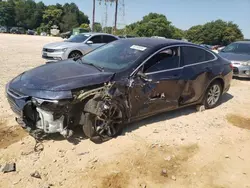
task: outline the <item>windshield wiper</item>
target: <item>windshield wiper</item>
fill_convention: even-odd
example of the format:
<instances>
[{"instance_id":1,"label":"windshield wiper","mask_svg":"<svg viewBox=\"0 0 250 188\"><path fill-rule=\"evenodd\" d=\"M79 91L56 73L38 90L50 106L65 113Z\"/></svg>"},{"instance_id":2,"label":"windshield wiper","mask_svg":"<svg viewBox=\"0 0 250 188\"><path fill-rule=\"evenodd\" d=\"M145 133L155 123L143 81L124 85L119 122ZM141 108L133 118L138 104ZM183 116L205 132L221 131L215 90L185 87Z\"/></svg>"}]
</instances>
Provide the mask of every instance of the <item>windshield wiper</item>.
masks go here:
<instances>
[{"instance_id":1,"label":"windshield wiper","mask_svg":"<svg viewBox=\"0 0 250 188\"><path fill-rule=\"evenodd\" d=\"M75 61L80 60L82 64L86 64L94 67L101 72L105 71L104 70L104 68L100 66L94 65L96 64L84 62L81 58L82 57L76 57L78 58L74 58Z\"/></svg>"}]
</instances>

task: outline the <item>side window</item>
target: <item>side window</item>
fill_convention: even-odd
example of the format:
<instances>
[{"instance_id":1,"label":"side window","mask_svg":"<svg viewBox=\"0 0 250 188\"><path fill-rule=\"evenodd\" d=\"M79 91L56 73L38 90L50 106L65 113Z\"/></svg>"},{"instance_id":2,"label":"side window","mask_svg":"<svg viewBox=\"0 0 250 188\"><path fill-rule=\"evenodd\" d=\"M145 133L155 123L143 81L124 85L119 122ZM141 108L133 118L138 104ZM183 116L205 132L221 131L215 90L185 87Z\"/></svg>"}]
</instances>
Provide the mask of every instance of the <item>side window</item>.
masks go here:
<instances>
[{"instance_id":1,"label":"side window","mask_svg":"<svg viewBox=\"0 0 250 188\"><path fill-rule=\"evenodd\" d=\"M103 35L103 43L108 43L116 40L118 39L112 36L107 35Z\"/></svg>"},{"instance_id":2,"label":"side window","mask_svg":"<svg viewBox=\"0 0 250 188\"><path fill-rule=\"evenodd\" d=\"M205 50L199 48L193 47L183 46L185 47L181 47L182 56L181 57L182 61L182 65L189 65L201 62L212 60L214 59L214 56L210 53Z\"/></svg>"},{"instance_id":3,"label":"side window","mask_svg":"<svg viewBox=\"0 0 250 188\"><path fill-rule=\"evenodd\" d=\"M205 57L207 62L208 61L215 59L213 58L215 58L213 54L208 52L206 52L206 57Z\"/></svg>"},{"instance_id":4,"label":"side window","mask_svg":"<svg viewBox=\"0 0 250 188\"><path fill-rule=\"evenodd\" d=\"M93 42L93 44L102 43L103 43L102 38L102 36L100 35L96 35L98 36L94 36L89 39L89 40Z\"/></svg>"},{"instance_id":5,"label":"side window","mask_svg":"<svg viewBox=\"0 0 250 188\"><path fill-rule=\"evenodd\" d=\"M156 71L167 70L171 69L178 68L180 64L180 51L179 47L174 47L162 51L155 55L145 63L143 71L146 73L154 72Z\"/></svg>"}]
</instances>

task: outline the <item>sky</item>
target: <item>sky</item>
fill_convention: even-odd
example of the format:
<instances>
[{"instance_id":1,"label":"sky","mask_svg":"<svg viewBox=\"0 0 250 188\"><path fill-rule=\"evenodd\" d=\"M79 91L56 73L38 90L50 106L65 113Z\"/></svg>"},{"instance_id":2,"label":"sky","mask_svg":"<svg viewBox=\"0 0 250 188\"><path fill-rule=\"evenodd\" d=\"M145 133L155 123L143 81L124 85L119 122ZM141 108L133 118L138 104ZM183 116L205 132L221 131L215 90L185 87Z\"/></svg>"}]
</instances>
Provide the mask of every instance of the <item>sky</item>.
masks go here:
<instances>
[{"instance_id":1,"label":"sky","mask_svg":"<svg viewBox=\"0 0 250 188\"><path fill-rule=\"evenodd\" d=\"M154 0L119 0L120 3L118 11L118 27L120 28L127 24L135 22L142 19L143 16L151 12L159 13L164 14L167 18L172 24L181 29L186 30L195 25L202 24L213 20L220 19L227 21L232 21L237 24L238 24L243 33L245 37L250 39L250 0ZM92 19L92 4L93 0L42 0L46 5L59 3L61 4L73 2L79 7L79 9L89 16L90 22ZM105 12L106 8L103 2L100 6L98 0L96 0L96 16L95 22L99 22L105 26ZM114 24L114 13L115 5L113 4L112 6L108 5L108 11L107 26L110 26ZM123 1L124 1L125 5L123 10L121 7Z\"/></svg>"}]
</instances>

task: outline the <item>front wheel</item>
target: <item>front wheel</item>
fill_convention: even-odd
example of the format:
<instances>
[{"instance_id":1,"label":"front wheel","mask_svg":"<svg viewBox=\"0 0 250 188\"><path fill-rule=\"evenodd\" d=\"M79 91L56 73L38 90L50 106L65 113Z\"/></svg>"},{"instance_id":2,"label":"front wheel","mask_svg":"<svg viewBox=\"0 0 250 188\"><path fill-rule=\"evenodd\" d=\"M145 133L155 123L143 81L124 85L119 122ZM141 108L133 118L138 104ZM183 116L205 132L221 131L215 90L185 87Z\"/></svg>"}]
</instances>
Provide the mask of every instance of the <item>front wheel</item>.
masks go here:
<instances>
[{"instance_id":1,"label":"front wheel","mask_svg":"<svg viewBox=\"0 0 250 188\"><path fill-rule=\"evenodd\" d=\"M84 117L85 117L83 128L83 130L86 136L90 138L92 141L97 142L96 139L99 142L105 141L115 137L119 135L122 131L123 115L123 113L119 105L114 103L115 104L111 104L105 109L103 109L102 113L99 115L89 113L85 113Z\"/></svg>"},{"instance_id":2,"label":"front wheel","mask_svg":"<svg viewBox=\"0 0 250 188\"><path fill-rule=\"evenodd\" d=\"M222 93L222 87L220 82L215 81L215 82L212 83L208 88L205 95L204 102L205 108L208 109L214 108L218 103Z\"/></svg>"},{"instance_id":3,"label":"front wheel","mask_svg":"<svg viewBox=\"0 0 250 188\"><path fill-rule=\"evenodd\" d=\"M74 51L70 53L68 57L69 58L77 58L82 56L82 53L78 51Z\"/></svg>"}]
</instances>

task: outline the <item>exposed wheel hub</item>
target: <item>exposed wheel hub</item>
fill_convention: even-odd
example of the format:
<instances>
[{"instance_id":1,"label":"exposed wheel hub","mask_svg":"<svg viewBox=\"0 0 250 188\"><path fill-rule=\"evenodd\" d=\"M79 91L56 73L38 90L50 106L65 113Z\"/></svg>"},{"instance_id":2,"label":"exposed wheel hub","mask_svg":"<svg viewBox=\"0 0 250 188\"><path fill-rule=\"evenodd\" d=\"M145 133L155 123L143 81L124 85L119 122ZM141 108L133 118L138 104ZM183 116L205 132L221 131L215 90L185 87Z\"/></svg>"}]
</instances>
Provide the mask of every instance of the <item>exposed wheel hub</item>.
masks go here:
<instances>
[{"instance_id":1,"label":"exposed wheel hub","mask_svg":"<svg viewBox=\"0 0 250 188\"><path fill-rule=\"evenodd\" d=\"M122 113L120 109L114 104L113 104L111 105L110 105L103 110L101 115L100 116L96 116L95 127L96 125L96 132L100 135L104 137L112 137L116 135L119 130L119 126L122 122Z\"/></svg>"}]
</instances>

